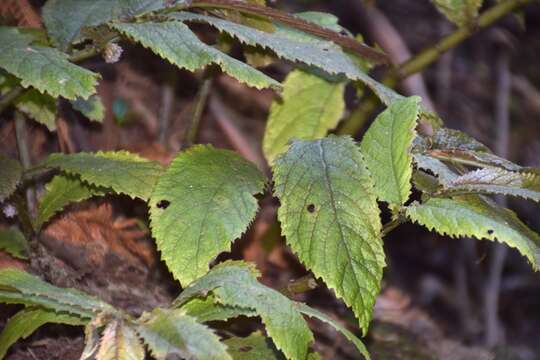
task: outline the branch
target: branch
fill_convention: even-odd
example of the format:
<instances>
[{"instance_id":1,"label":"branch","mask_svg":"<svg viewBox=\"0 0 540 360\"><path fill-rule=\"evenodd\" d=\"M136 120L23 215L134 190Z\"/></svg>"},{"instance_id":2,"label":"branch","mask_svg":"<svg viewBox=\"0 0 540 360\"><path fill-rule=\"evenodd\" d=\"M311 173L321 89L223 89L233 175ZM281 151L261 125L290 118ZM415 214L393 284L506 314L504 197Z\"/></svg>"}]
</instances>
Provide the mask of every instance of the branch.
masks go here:
<instances>
[{"instance_id":1,"label":"branch","mask_svg":"<svg viewBox=\"0 0 540 360\"><path fill-rule=\"evenodd\" d=\"M508 0L499 3L482 13L478 18L475 26L464 26L457 29L452 33L444 37L436 44L424 50L412 58L398 66L383 78L382 83L387 86L394 88L399 81L422 70L436 61L444 53L462 43L478 31L491 25L495 22L509 13L535 0ZM352 113L339 130L338 134L346 134L355 135L361 128L367 119L364 119L377 108L379 101L377 97L372 94L356 109Z\"/></svg>"}]
</instances>

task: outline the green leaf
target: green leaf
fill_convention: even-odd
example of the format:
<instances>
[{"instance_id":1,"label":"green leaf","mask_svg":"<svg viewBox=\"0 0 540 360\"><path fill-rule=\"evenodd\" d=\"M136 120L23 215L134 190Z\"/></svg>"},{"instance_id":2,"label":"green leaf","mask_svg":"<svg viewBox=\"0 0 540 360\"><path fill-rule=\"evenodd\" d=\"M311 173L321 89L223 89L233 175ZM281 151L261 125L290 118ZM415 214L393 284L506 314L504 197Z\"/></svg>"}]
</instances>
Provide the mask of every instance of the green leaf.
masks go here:
<instances>
[{"instance_id":1,"label":"green leaf","mask_svg":"<svg viewBox=\"0 0 540 360\"><path fill-rule=\"evenodd\" d=\"M460 150L429 150L426 155L445 161L457 163L477 167L494 167L512 171L520 171L522 167L507 160L491 153L474 151Z\"/></svg>"},{"instance_id":2,"label":"green leaf","mask_svg":"<svg viewBox=\"0 0 540 360\"><path fill-rule=\"evenodd\" d=\"M352 80L359 80L367 85L387 104L403 97L371 78L357 66L355 60L343 51L340 46L329 41L308 39L304 37L292 36L290 32L280 32L268 33L239 24L214 17L189 13L184 11L170 14L169 18L185 22L200 22L209 24L217 29L230 35L238 40L243 44L251 46L259 46L263 48L272 50L278 57L295 62L299 62L316 67L332 75L342 75Z\"/></svg>"},{"instance_id":3,"label":"green leaf","mask_svg":"<svg viewBox=\"0 0 540 360\"><path fill-rule=\"evenodd\" d=\"M121 20L126 21L149 12L162 9L173 3L178 4L187 2L183 0L178 0L171 2L171 0L84 0L80 1L66 0L49 0L43 8L43 20L52 39L57 46L65 50L73 43L85 39L80 31L87 27L91 27L107 23L113 20Z\"/></svg>"},{"instance_id":4,"label":"green leaf","mask_svg":"<svg viewBox=\"0 0 540 360\"><path fill-rule=\"evenodd\" d=\"M14 269L7 268L0 270L0 302L17 303L28 305L35 305L59 312L66 312L86 318L91 318L94 313L102 311L114 311L109 305L79 291L74 289L60 288L53 286L26 272Z\"/></svg>"},{"instance_id":5,"label":"green leaf","mask_svg":"<svg viewBox=\"0 0 540 360\"><path fill-rule=\"evenodd\" d=\"M459 26L471 25L478 15L478 11L482 5L483 0L432 0L432 1L440 12L445 15L448 19L454 23Z\"/></svg>"},{"instance_id":6,"label":"green leaf","mask_svg":"<svg viewBox=\"0 0 540 360\"><path fill-rule=\"evenodd\" d=\"M16 258L23 259L28 259L28 244L24 236L18 229L14 228L10 228L8 229L0 229L0 250L4 251Z\"/></svg>"},{"instance_id":7,"label":"green leaf","mask_svg":"<svg viewBox=\"0 0 540 360\"><path fill-rule=\"evenodd\" d=\"M241 82L258 89L269 87L281 88L279 83L261 72L235 59L200 41L198 37L184 23L174 21L155 23L149 22L134 24L122 23L111 25L116 29L135 40L178 67L193 71L200 69L211 64L218 64L223 71Z\"/></svg>"},{"instance_id":8,"label":"green leaf","mask_svg":"<svg viewBox=\"0 0 540 360\"><path fill-rule=\"evenodd\" d=\"M301 314L297 310L293 302L282 294L259 283L256 279L257 273L252 265L237 261L228 261L214 267L210 272L193 283L182 292L175 303L180 305L192 298L199 296L204 296L210 292L214 294L217 301L225 305L237 307L254 309L261 318L266 327L267 334L273 339L275 346L282 351L288 359L306 359L310 342L313 341L313 336Z\"/></svg>"},{"instance_id":9,"label":"green leaf","mask_svg":"<svg viewBox=\"0 0 540 360\"><path fill-rule=\"evenodd\" d=\"M511 247L515 248L529 260L535 270L540 270L540 236L529 228L519 220L515 213L479 197L471 196L450 199L440 198L432 198L423 204L415 203L405 210L410 219L432 230L454 237L475 237L479 239L497 240Z\"/></svg>"},{"instance_id":10,"label":"green leaf","mask_svg":"<svg viewBox=\"0 0 540 360\"><path fill-rule=\"evenodd\" d=\"M449 167L439 160L430 156L417 154L414 154L413 156L418 168L429 171L438 177L440 182L444 184L458 177L459 175L451 170Z\"/></svg>"},{"instance_id":11,"label":"green leaf","mask_svg":"<svg viewBox=\"0 0 540 360\"><path fill-rule=\"evenodd\" d=\"M96 356L96 360L144 360L145 356L145 351L137 335L133 329L122 321L118 320L112 320L106 327L103 333L99 349Z\"/></svg>"},{"instance_id":12,"label":"green leaf","mask_svg":"<svg viewBox=\"0 0 540 360\"><path fill-rule=\"evenodd\" d=\"M530 173L518 173L496 168L485 168L470 172L445 183L443 192L458 193L466 192L471 193L497 194L514 196L535 201L540 203L540 176Z\"/></svg>"},{"instance_id":13,"label":"green leaf","mask_svg":"<svg viewBox=\"0 0 540 360\"><path fill-rule=\"evenodd\" d=\"M381 223L373 183L359 149L350 138L331 136L322 140L294 142L288 152L277 159L274 168L275 193L282 204L277 214L288 243L307 267L317 276L322 278L329 287L335 290L337 296L344 299L346 304L351 307L359 320L362 328L365 333L371 319L376 297L379 292L385 260L381 237Z\"/></svg>"},{"instance_id":14,"label":"green leaf","mask_svg":"<svg viewBox=\"0 0 540 360\"><path fill-rule=\"evenodd\" d=\"M34 223L36 229L40 229L45 223L57 213L61 211L67 206L72 203L81 201L97 195L102 195L106 194L106 190L88 184L73 176L67 176L62 174L56 176L46 185L44 194L40 201L38 209L37 217Z\"/></svg>"},{"instance_id":15,"label":"green leaf","mask_svg":"<svg viewBox=\"0 0 540 360\"><path fill-rule=\"evenodd\" d=\"M209 295L205 299L195 298L185 304L180 308L186 311L188 315L196 318L200 322L219 321L223 321L241 316L253 317L257 315L255 311L249 308L238 307L221 304L215 301L214 297Z\"/></svg>"},{"instance_id":16,"label":"green leaf","mask_svg":"<svg viewBox=\"0 0 540 360\"><path fill-rule=\"evenodd\" d=\"M251 360L255 359L260 360L283 360L283 355L278 351L277 351L271 341L259 332L255 332L246 337L233 337L224 341L228 348L228 351L234 360Z\"/></svg>"},{"instance_id":17,"label":"green leaf","mask_svg":"<svg viewBox=\"0 0 540 360\"><path fill-rule=\"evenodd\" d=\"M147 345L154 357L159 360L168 359L170 355L176 355L187 359L210 360L230 360L232 359L226 350L226 346L222 343L217 335L205 325L198 323L196 319L186 314L184 310L179 309L173 310L156 308L150 313L146 313L141 317L137 331Z\"/></svg>"},{"instance_id":18,"label":"green leaf","mask_svg":"<svg viewBox=\"0 0 540 360\"><path fill-rule=\"evenodd\" d=\"M23 172L23 168L19 161L6 157L0 154L0 169L2 169L2 176L0 176L0 204L9 197L10 197L20 183Z\"/></svg>"},{"instance_id":19,"label":"green leaf","mask_svg":"<svg viewBox=\"0 0 540 360\"><path fill-rule=\"evenodd\" d=\"M469 151L486 152L490 153L491 151L488 147L478 141L465 133L457 130L445 128L438 128L430 139L432 149L447 150L456 150Z\"/></svg>"},{"instance_id":20,"label":"green leaf","mask_svg":"<svg viewBox=\"0 0 540 360\"><path fill-rule=\"evenodd\" d=\"M89 99L85 100L86 99L79 98L71 102L73 108L81 113L91 121L99 122L103 122L105 115L105 108L102 102L100 97L97 95L92 95Z\"/></svg>"},{"instance_id":21,"label":"green leaf","mask_svg":"<svg viewBox=\"0 0 540 360\"><path fill-rule=\"evenodd\" d=\"M74 99L78 97L87 98L94 93L99 75L69 62L67 59L67 55L53 48L37 45L32 45L33 37L14 28L6 27L0 27L0 67L21 79L21 86L26 87L32 86L42 93L47 93L54 97L62 96L68 99Z\"/></svg>"},{"instance_id":22,"label":"green leaf","mask_svg":"<svg viewBox=\"0 0 540 360\"><path fill-rule=\"evenodd\" d=\"M56 101L52 96L40 93L40 92L34 89L30 89L20 96L14 101L14 104L17 109L36 121L46 126L49 131L53 131L57 128L55 123L57 110ZM0 73L0 93L4 95L15 87L19 85L18 79L11 75L5 76Z\"/></svg>"},{"instance_id":23,"label":"green leaf","mask_svg":"<svg viewBox=\"0 0 540 360\"><path fill-rule=\"evenodd\" d=\"M412 164L412 156L410 152L415 135L415 129L419 112L420 97L411 97L393 103L377 117L364 136L360 146L369 170L374 178L375 186L375 191L379 199L393 205L399 206L404 204L409 198L411 190Z\"/></svg>"},{"instance_id":24,"label":"green leaf","mask_svg":"<svg viewBox=\"0 0 540 360\"><path fill-rule=\"evenodd\" d=\"M255 216L258 207L257 202L253 195L263 191L266 180L255 166L232 151L215 149L211 146L198 145L178 155L158 182L150 200L150 215L152 231L163 259L174 276L185 286L208 271L209 262L222 252L229 250L231 243L243 233Z\"/></svg>"},{"instance_id":25,"label":"green leaf","mask_svg":"<svg viewBox=\"0 0 540 360\"><path fill-rule=\"evenodd\" d=\"M65 154L58 153L50 155L45 162L40 165L40 167L57 167L69 174L78 175L84 181L96 186L110 188L117 193L125 194L131 197L136 197L144 200L148 199L158 179L161 175L163 171L159 163L142 158L136 154L125 151L118 151L116 152L108 152Z\"/></svg>"},{"instance_id":26,"label":"green leaf","mask_svg":"<svg viewBox=\"0 0 540 360\"><path fill-rule=\"evenodd\" d=\"M342 334L350 341L355 345L358 350L367 360L371 360L369 353L367 349L360 339L347 329L339 323L323 313L302 303L296 303L298 310L302 313L310 317L315 318L321 321L330 325L336 330Z\"/></svg>"},{"instance_id":27,"label":"green leaf","mask_svg":"<svg viewBox=\"0 0 540 360\"><path fill-rule=\"evenodd\" d=\"M289 141L294 138L310 140L324 137L330 129L334 129L344 112L345 106L344 98L345 82L330 82L318 76L299 70L293 70L283 84L284 88L282 99L274 101L271 108L263 142L263 150L268 162L272 163L275 157L287 149Z\"/></svg>"},{"instance_id":28,"label":"green leaf","mask_svg":"<svg viewBox=\"0 0 540 360\"><path fill-rule=\"evenodd\" d=\"M26 338L43 325L47 323L53 323L73 325L75 326L84 325L87 321L78 317L66 314L62 314L40 308L27 308L20 311L8 320L4 327L0 336L0 359L3 359L6 354L9 347L19 340Z\"/></svg>"}]
</instances>

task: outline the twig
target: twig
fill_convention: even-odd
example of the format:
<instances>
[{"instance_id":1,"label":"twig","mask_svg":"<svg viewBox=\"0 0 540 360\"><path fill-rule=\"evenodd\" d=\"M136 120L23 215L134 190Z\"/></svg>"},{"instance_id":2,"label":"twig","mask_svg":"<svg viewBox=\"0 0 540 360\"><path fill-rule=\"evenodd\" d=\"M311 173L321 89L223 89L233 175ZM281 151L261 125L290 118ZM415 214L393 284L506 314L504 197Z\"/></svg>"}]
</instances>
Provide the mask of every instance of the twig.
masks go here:
<instances>
[{"instance_id":1,"label":"twig","mask_svg":"<svg viewBox=\"0 0 540 360\"><path fill-rule=\"evenodd\" d=\"M406 222L406 218L402 215L398 215L398 217L383 225L383 228L381 232L381 237L385 237L386 236L400 225Z\"/></svg>"},{"instance_id":2,"label":"twig","mask_svg":"<svg viewBox=\"0 0 540 360\"><path fill-rule=\"evenodd\" d=\"M212 78L203 75L204 79L197 95L196 102L194 110L193 115L187 129L185 138L183 146L185 148L192 146L196 141L199 132L200 126L200 122L202 118L203 113L208 101L208 99L212 85Z\"/></svg>"},{"instance_id":3,"label":"twig","mask_svg":"<svg viewBox=\"0 0 540 360\"><path fill-rule=\"evenodd\" d=\"M487 347L492 347L502 340L503 336L498 313L499 307L498 305L502 274L507 252L507 246L498 243L494 243L491 249L492 258L489 267L489 272L484 295L485 319L485 332L484 341ZM503 49L499 55L496 68L497 76L497 91L495 101L495 117L496 121L495 150L498 155L505 158L508 157L510 124L509 115L509 102L511 90L511 76L509 66L509 55L507 49ZM503 196L496 199L501 206L506 206L507 200Z\"/></svg>"},{"instance_id":4,"label":"twig","mask_svg":"<svg viewBox=\"0 0 540 360\"><path fill-rule=\"evenodd\" d=\"M411 75L419 72L437 60L444 53L460 44L478 31L489 26L504 16L520 7L521 7L535 0L508 0L499 3L484 12L479 16L475 27L465 26L459 28L447 36L443 38L436 44L424 50L389 73L383 78L382 83L392 88L396 86L399 81ZM361 109L357 109L351 113L350 117L346 119L338 133L354 135L359 131L365 122L365 118L359 117L371 114L377 107L379 103L378 99L373 93L360 104Z\"/></svg>"},{"instance_id":5,"label":"twig","mask_svg":"<svg viewBox=\"0 0 540 360\"><path fill-rule=\"evenodd\" d=\"M176 86L176 71L171 69L171 80L165 82L162 87L161 100L161 107L159 115L159 122L160 126L159 131L159 143L165 148L167 148L167 141L168 135L172 112L174 108L174 98Z\"/></svg>"}]
</instances>

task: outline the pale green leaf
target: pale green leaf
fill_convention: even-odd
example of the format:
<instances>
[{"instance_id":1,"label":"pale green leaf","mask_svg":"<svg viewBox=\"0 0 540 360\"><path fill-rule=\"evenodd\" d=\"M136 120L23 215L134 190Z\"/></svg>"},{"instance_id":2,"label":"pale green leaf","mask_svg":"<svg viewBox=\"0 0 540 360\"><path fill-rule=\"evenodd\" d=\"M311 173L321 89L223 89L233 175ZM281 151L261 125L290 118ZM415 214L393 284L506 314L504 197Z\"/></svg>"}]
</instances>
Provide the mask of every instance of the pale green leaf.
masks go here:
<instances>
[{"instance_id":1,"label":"pale green leaf","mask_svg":"<svg viewBox=\"0 0 540 360\"><path fill-rule=\"evenodd\" d=\"M163 259L174 276L185 286L208 271L209 262L222 252L229 250L231 243L245 231L255 215L258 207L257 202L253 195L264 190L265 178L255 166L232 151L215 149L211 146L198 145L178 155L158 182L150 200L150 215L152 231Z\"/></svg>"},{"instance_id":2,"label":"pale green leaf","mask_svg":"<svg viewBox=\"0 0 540 360\"><path fill-rule=\"evenodd\" d=\"M113 20L121 20L126 21L149 12L162 9L172 4L179 4L187 2L183 0L83 0L76 1L69 0L49 0L43 8L43 20L51 37L56 45L65 50L73 43L80 41L83 37L80 31L87 27L91 27L107 23Z\"/></svg>"},{"instance_id":3,"label":"pale green leaf","mask_svg":"<svg viewBox=\"0 0 540 360\"><path fill-rule=\"evenodd\" d=\"M231 356L227 353L225 344L221 343L219 338L211 329L204 325L199 323L196 319L186 314L184 310L180 309L172 310L156 308L150 313L146 313L141 317L137 331L148 347L154 358L158 360L164 360L170 358L167 356L176 355L187 359L210 360L232 360Z\"/></svg>"},{"instance_id":4,"label":"pale green leaf","mask_svg":"<svg viewBox=\"0 0 540 360\"><path fill-rule=\"evenodd\" d=\"M0 302L17 303L41 306L59 312L66 312L87 318L92 317L94 312L104 311L105 310L112 311L112 308L107 304L75 289L59 288L49 284L34 276L26 272L9 268L0 270Z\"/></svg>"},{"instance_id":5,"label":"pale green leaf","mask_svg":"<svg viewBox=\"0 0 540 360\"><path fill-rule=\"evenodd\" d=\"M122 321L118 320L112 320L106 327L103 333L98 351L96 355L96 360L144 360L145 356L145 351L137 335L133 329Z\"/></svg>"},{"instance_id":6,"label":"pale green leaf","mask_svg":"<svg viewBox=\"0 0 540 360\"><path fill-rule=\"evenodd\" d=\"M261 332L255 332L246 337L233 337L226 340L223 342L227 345L229 354L232 356L233 360L283 360L284 358L280 352L276 350L270 339L266 338Z\"/></svg>"},{"instance_id":7,"label":"pale green leaf","mask_svg":"<svg viewBox=\"0 0 540 360\"><path fill-rule=\"evenodd\" d=\"M415 129L419 112L420 97L411 97L393 103L377 117L364 136L360 146L369 170L373 177L375 184L375 190L379 199L393 205L400 206L408 200L411 190L412 164L412 156L410 152L415 135Z\"/></svg>"},{"instance_id":8,"label":"pale green leaf","mask_svg":"<svg viewBox=\"0 0 540 360\"><path fill-rule=\"evenodd\" d=\"M187 22L199 22L206 23L216 28L221 32L225 32L238 40L243 44L251 46L260 46L265 49L271 49L278 57L295 62L299 62L319 68L332 75L342 75L352 80L359 80L367 85L380 97L383 102L388 104L403 97L371 78L357 66L355 60L342 50L340 46L331 42L322 40L305 39L304 37L292 36L290 32L279 32L269 33L232 22L214 17L184 12L172 13L169 18Z\"/></svg>"},{"instance_id":9,"label":"pale green leaf","mask_svg":"<svg viewBox=\"0 0 540 360\"><path fill-rule=\"evenodd\" d=\"M511 172L503 169L493 168L485 168L470 172L445 183L444 186L444 192L456 193L474 193L495 194L515 196L540 202L540 176L531 173Z\"/></svg>"},{"instance_id":10,"label":"pale green leaf","mask_svg":"<svg viewBox=\"0 0 540 360\"><path fill-rule=\"evenodd\" d=\"M22 166L19 161L6 157L0 154L0 169L2 169L2 173L0 177L0 203L7 199L15 191L21 180L23 174L23 170Z\"/></svg>"},{"instance_id":11,"label":"pale green leaf","mask_svg":"<svg viewBox=\"0 0 540 360\"><path fill-rule=\"evenodd\" d=\"M164 171L159 163L145 159L136 154L125 151L118 151L116 152L106 152L67 154L56 153L50 155L45 162L40 165L42 167L57 167L67 173L80 176L82 180L99 187L111 188L114 192L146 200L148 199L158 179Z\"/></svg>"},{"instance_id":12,"label":"pale green leaf","mask_svg":"<svg viewBox=\"0 0 540 360\"><path fill-rule=\"evenodd\" d=\"M36 121L46 126L49 131L53 131L57 128L55 123L57 110L56 101L53 97L47 94L43 94L34 89L29 89L15 100L14 104L17 109ZM18 79L10 75L5 76L0 73L0 92L3 96L5 94L19 84Z\"/></svg>"},{"instance_id":13,"label":"pale green leaf","mask_svg":"<svg viewBox=\"0 0 540 360\"><path fill-rule=\"evenodd\" d=\"M381 237L381 223L373 182L369 174L364 160L358 148L350 138L331 136L322 140L294 142L287 153L278 158L273 169L274 173L275 192L281 203L278 213L279 220L288 243L307 267L317 276L322 278L329 287L335 290L337 296L344 299L346 304L352 307L365 333L371 319L376 297L379 292L385 260Z\"/></svg>"},{"instance_id":14,"label":"pale green leaf","mask_svg":"<svg viewBox=\"0 0 540 360\"><path fill-rule=\"evenodd\" d=\"M10 228L6 229L0 229L0 250L6 252L12 256L16 258L23 259L28 259L28 244L24 236L18 229L14 228Z\"/></svg>"},{"instance_id":15,"label":"pale green leaf","mask_svg":"<svg viewBox=\"0 0 540 360\"><path fill-rule=\"evenodd\" d=\"M327 315L321 312L302 303L296 303L298 310L305 315L310 317L315 318L331 326L343 335L350 341L355 345L359 352L363 355L365 359L369 360L371 359L369 353L367 349L360 339L342 325Z\"/></svg>"},{"instance_id":16,"label":"pale green leaf","mask_svg":"<svg viewBox=\"0 0 540 360\"><path fill-rule=\"evenodd\" d=\"M256 313L253 309L226 305L216 302L213 296L210 295L203 299L199 298L195 298L182 305L181 309L185 310L189 316L196 317L199 322L219 321L223 321L241 316L253 317L258 315Z\"/></svg>"},{"instance_id":17,"label":"pale green leaf","mask_svg":"<svg viewBox=\"0 0 540 360\"><path fill-rule=\"evenodd\" d=\"M432 0L432 1L440 12L445 15L448 19L454 23L459 26L472 25L473 22L478 15L478 12L481 6L482 6L483 0Z\"/></svg>"},{"instance_id":18,"label":"pale green leaf","mask_svg":"<svg viewBox=\"0 0 540 360\"><path fill-rule=\"evenodd\" d=\"M21 86L26 87L32 86L43 93L47 93L54 97L62 96L68 99L74 99L78 97L87 98L94 93L99 75L69 62L67 59L67 55L53 48L39 45L32 45L33 37L14 28L6 27L0 27L0 67L21 79Z\"/></svg>"},{"instance_id":19,"label":"pale green leaf","mask_svg":"<svg viewBox=\"0 0 540 360\"><path fill-rule=\"evenodd\" d=\"M0 359L3 359L6 354L9 347L19 340L26 338L43 325L50 323L66 324L75 326L84 325L87 321L75 316L66 314L62 314L40 308L27 308L20 311L8 320L4 327L0 336Z\"/></svg>"},{"instance_id":20,"label":"pale green leaf","mask_svg":"<svg viewBox=\"0 0 540 360\"><path fill-rule=\"evenodd\" d=\"M246 263L229 261L216 266L210 272L193 283L184 290L175 302L180 305L193 297L204 296L210 292L214 294L216 300L225 305L237 307L254 309L261 318L266 327L267 332L274 342L277 348L281 350L289 359L306 359L310 342L313 341L313 336L301 314L297 310L293 302L282 294L259 283L256 279L257 273L251 265Z\"/></svg>"},{"instance_id":21,"label":"pale green leaf","mask_svg":"<svg viewBox=\"0 0 540 360\"><path fill-rule=\"evenodd\" d=\"M280 88L280 84L276 81L259 71L235 59L200 41L198 37L183 23L176 21L157 23L148 22L135 24L119 23L111 26L135 40L178 67L193 71L200 69L211 64L218 64L223 71L241 82L258 89L270 87Z\"/></svg>"},{"instance_id":22,"label":"pale green leaf","mask_svg":"<svg viewBox=\"0 0 540 360\"><path fill-rule=\"evenodd\" d=\"M93 95L86 100L81 98L79 98L71 102L73 108L81 113L91 121L99 122L103 122L105 115L105 108L102 102L100 97L97 95Z\"/></svg>"},{"instance_id":23,"label":"pale green leaf","mask_svg":"<svg viewBox=\"0 0 540 360\"><path fill-rule=\"evenodd\" d=\"M275 157L287 149L289 141L295 138L309 140L320 138L325 136L329 130L334 129L343 114L345 107L344 95L345 83L341 82L330 82L318 76L299 70L293 70L283 84L284 88L281 99L273 101L263 141L263 151L268 161L272 163Z\"/></svg>"},{"instance_id":24,"label":"pale green leaf","mask_svg":"<svg viewBox=\"0 0 540 360\"><path fill-rule=\"evenodd\" d=\"M423 204L415 203L406 209L408 217L431 230L454 237L474 237L480 239L496 240L509 246L515 248L529 260L535 270L540 270L540 236L529 228L519 220L515 213L479 197L471 196L451 198L432 198Z\"/></svg>"},{"instance_id":25,"label":"pale green leaf","mask_svg":"<svg viewBox=\"0 0 540 360\"><path fill-rule=\"evenodd\" d=\"M45 187L45 193L40 200L37 216L34 222L36 229L40 229L44 223L71 203L78 202L89 198L93 196L106 194L106 190L88 184L73 176L67 176L62 174L54 177Z\"/></svg>"}]
</instances>

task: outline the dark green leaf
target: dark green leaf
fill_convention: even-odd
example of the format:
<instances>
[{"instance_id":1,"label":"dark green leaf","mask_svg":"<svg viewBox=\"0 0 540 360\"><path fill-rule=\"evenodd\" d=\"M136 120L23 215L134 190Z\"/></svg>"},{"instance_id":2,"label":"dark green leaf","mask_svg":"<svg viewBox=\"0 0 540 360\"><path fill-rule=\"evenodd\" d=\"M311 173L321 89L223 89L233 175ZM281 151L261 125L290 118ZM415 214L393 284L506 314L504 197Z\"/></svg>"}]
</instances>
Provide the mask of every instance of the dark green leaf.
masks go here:
<instances>
[{"instance_id":1,"label":"dark green leaf","mask_svg":"<svg viewBox=\"0 0 540 360\"><path fill-rule=\"evenodd\" d=\"M2 174L0 177L0 203L1 203L10 196L15 191L21 180L23 172L22 166L19 161L5 157L0 154L0 169L2 169Z\"/></svg>"},{"instance_id":2,"label":"dark green leaf","mask_svg":"<svg viewBox=\"0 0 540 360\"><path fill-rule=\"evenodd\" d=\"M23 259L28 259L28 244L24 236L20 231L15 228L10 228L8 229L0 229L0 250L4 251L16 258Z\"/></svg>"}]
</instances>

